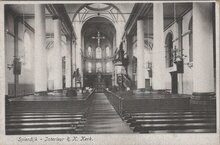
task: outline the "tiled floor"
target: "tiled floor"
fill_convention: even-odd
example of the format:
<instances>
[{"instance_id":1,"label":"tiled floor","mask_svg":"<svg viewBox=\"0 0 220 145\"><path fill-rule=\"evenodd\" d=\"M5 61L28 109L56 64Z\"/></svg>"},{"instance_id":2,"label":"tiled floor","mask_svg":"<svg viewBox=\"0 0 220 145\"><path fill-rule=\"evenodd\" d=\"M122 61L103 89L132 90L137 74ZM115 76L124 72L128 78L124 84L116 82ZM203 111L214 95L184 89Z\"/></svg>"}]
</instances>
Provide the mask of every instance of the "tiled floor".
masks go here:
<instances>
[{"instance_id":1,"label":"tiled floor","mask_svg":"<svg viewBox=\"0 0 220 145\"><path fill-rule=\"evenodd\" d=\"M104 133L132 133L132 132L127 124L121 120L120 116L117 113L113 107L109 102L106 96L102 93L96 93L94 96L94 98L88 113L89 115L87 118L87 124L85 128L85 133L93 134Z\"/></svg>"}]
</instances>

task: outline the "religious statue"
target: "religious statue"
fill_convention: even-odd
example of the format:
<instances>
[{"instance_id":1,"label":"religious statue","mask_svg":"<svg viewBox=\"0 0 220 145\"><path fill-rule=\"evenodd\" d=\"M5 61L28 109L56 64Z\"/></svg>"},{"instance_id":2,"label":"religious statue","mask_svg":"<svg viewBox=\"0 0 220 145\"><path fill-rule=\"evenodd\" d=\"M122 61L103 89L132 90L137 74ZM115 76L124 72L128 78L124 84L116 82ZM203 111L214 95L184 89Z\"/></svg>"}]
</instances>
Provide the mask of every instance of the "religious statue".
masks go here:
<instances>
[{"instance_id":1,"label":"religious statue","mask_svg":"<svg viewBox=\"0 0 220 145\"><path fill-rule=\"evenodd\" d=\"M119 52L119 61L123 61L124 57L124 52L123 48L120 48L118 54Z\"/></svg>"},{"instance_id":2,"label":"religious statue","mask_svg":"<svg viewBox=\"0 0 220 145\"><path fill-rule=\"evenodd\" d=\"M115 62L115 63L120 61L121 63L123 61L124 55L124 49L123 51L122 45L120 45L119 50L114 53L116 53L113 61Z\"/></svg>"},{"instance_id":3,"label":"religious statue","mask_svg":"<svg viewBox=\"0 0 220 145\"><path fill-rule=\"evenodd\" d=\"M74 70L73 77L74 78L76 79L76 81L80 82L81 78L79 71L79 68L77 68L75 72Z\"/></svg>"}]
</instances>

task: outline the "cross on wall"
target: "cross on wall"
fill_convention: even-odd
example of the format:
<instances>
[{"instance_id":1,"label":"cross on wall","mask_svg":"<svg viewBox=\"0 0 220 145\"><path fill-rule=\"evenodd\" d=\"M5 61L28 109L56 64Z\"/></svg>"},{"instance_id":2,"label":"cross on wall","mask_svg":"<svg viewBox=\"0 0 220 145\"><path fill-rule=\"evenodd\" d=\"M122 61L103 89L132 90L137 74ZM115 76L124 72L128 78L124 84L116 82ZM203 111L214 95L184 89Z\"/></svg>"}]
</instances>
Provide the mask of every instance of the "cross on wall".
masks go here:
<instances>
[{"instance_id":1,"label":"cross on wall","mask_svg":"<svg viewBox=\"0 0 220 145\"><path fill-rule=\"evenodd\" d=\"M92 39L97 39L98 47L100 47L100 43L101 39L105 39L105 37L104 36L100 36L100 31L99 33L98 31L97 36L93 36Z\"/></svg>"}]
</instances>

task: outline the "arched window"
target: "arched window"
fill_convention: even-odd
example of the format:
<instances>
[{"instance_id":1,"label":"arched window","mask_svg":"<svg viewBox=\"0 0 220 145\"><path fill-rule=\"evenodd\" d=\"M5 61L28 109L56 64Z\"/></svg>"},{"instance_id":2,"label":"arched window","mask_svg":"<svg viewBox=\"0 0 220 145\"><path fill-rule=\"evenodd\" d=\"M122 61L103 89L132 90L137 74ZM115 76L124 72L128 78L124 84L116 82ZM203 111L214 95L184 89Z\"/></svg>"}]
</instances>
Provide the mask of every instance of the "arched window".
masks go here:
<instances>
[{"instance_id":1,"label":"arched window","mask_svg":"<svg viewBox=\"0 0 220 145\"><path fill-rule=\"evenodd\" d=\"M96 49L96 58L100 59L102 56L102 51L100 47L99 47L97 48Z\"/></svg>"},{"instance_id":2,"label":"arched window","mask_svg":"<svg viewBox=\"0 0 220 145\"><path fill-rule=\"evenodd\" d=\"M172 39L173 41L173 36L171 32L169 33L168 33L166 37L166 41L164 42L166 42L165 47L166 45L166 57L167 65L168 67L172 67L173 65L173 60L174 62L173 57L173 44Z\"/></svg>"},{"instance_id":3,"label":"arched window","mask_svg":"<svg viewBox=\"0 0 220 145\"><path fill-rule=\"evenodd\" d=\"M192 62L193 60L193 34L192 21L192 17L189 23L189 28L188 28L190 32L189 33L189 62Z\"/></svg>"},{"instance_id":4,"label":"arched window","mask_svg":"<svg viewBox=\"0 0 220 145\"><path fill-rule=\"evenodd\" d=\"M91 73L92 71L92 66L91 62L88 62L88 72Z\"/></svg>"},{"instance_id":5,"label":"arched window","mask_svg":"<svg viewBox=\"0 0 220 145\"><path fill-rule=\"evenodd\" d=\"M106 71L107 73L111 72L110 63L111 62L107 62L106 65Z\"/></svg>"},{"instance_id":6,"label":"arched window","mask_svg":"<svg viewBox=\"0 0 220 145\"><path fill-rule=\"evenodd\" d=\"M102 72L102 66L100 62L96 63L96 72Z\"/></svg>"},{"instance_id":7,"label":"arched window","mask_svg":"<svg viewBox=\"0 0 220 145\"><path fill-rule=\"evenodd\" d=\"M24 33L24 63L25 61L24 67L27 69L31 69L31 61L32 55L31 57L32 53L31 54L32 47L31 40L29 32L26 30Z\"/></svg>"},{"instance_id":8,"label":"arched window","mask_svg":"<svg viewBox=\"0 0 220 145\"><path fill-rule=\"evenodd\" d=\"M92 57L92 50L90 46L88 48L88 57Z\"/></svg>"},{"instance_id":9,"label":"arched window","mask_svg":"<svg viewBox=\"0 0 220 145\"><path fill-rule=\"evenodd\" d=\"M110 57L110 49L108 45L106 48L106 57Z\"/></svg>"}]
</instances>

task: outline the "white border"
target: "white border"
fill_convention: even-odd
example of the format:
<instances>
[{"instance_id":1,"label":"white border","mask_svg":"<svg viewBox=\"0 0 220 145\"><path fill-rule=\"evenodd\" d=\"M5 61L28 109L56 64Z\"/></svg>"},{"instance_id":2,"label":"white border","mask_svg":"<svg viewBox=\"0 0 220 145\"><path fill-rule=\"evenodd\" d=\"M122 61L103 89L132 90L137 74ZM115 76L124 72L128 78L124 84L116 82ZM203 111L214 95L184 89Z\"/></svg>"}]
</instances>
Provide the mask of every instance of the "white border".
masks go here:
<instances>
[{"instance_id":1,"label":"white border","mask_svg":"<svg viewBox=\"0 0 220 145\"><path fill-rule=\"evenodd\" d=\"M219 98L220 94L219 88L220 80L220 76L219 72L220 68L220 49L219 51L220 46L219 42L220 42L219 36L220 32L219 26L220 12L220 2L216 0L216 54L217 54L216 59L216 95L217 101L216 99L217 105L217 133L201 134L109 134L85 135L87 134L79 135L9 135L5 136L5 128L4 130L5 122L4 120L5 110L4 106L5 102L4 90L5 84L5 75L4 66L5 58L4 53L5 55L4 48L4 4L21 4L54 3L64 4L85 3L129 3L143 3L146 1L86 1L2 1L0 4L0 108L0 140L0 145L9 145L14 144L18 145L22 144L33 145L37 145L52 144L50 145L58 144L62 145L67 144L85 144L92 145L90 144L105 145L114 144L114 145L118 144L131 145L137 145L141 144L150 145L154 144L157 145L172 145L176 144L181 145L220 145L219 126L219 106L220 102ZM89 137L90 135L93 139L93 141L85 142L45 142L41 141L35 142L18 142L18 137L36 137L40 138L51 137L66 137L68 136L79 136L77 137L85 136ZM150 3L169 2L173 3L174 1L157 1L155 2L151 1L147 1ZM175 1L177 2L198 2L200 1ZM215 2L215 1L201 1L204 2Z\"/></svg>"}]
</instances>

